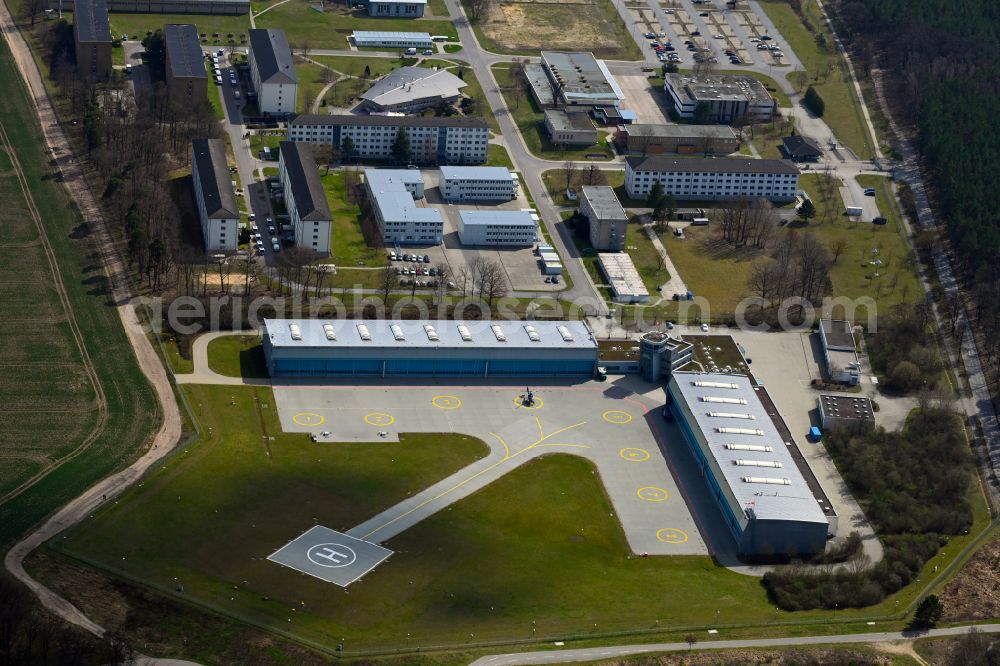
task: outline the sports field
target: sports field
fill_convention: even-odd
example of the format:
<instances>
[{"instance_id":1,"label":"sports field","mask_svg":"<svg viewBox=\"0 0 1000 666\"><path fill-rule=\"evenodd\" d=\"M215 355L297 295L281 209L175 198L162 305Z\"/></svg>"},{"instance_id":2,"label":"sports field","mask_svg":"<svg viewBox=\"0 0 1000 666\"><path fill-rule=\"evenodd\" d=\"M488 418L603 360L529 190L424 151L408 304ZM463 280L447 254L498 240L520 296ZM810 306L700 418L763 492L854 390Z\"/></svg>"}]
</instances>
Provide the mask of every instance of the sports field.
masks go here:
<instances>
[{"instance_id":1,"label":"sports field","mask_svg":"<svg viewBox=\"0 0 1000 666\"><path fill-rule=\"evenodd\" d=\"M7 542L133 455L158 422L153 395L138 372L114 308L108 304L103 275L93 254L89 232L53 175L40 130L22 82L5 43L0 46L0 82L6 93L0 101L0 195L4 203L0 216L0 313L0 334L5 342L0 348L0 510L0 544Z\"/></svg>"}]
</instances>

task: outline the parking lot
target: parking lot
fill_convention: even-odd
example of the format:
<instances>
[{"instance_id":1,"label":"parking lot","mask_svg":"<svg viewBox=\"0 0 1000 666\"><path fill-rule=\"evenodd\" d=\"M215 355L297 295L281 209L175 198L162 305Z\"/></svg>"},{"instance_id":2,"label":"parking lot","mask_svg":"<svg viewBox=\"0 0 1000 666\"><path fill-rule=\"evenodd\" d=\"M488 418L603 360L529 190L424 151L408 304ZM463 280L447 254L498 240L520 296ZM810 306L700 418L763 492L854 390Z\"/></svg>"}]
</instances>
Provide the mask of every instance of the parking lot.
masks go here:
<instances>
[{"instance_id":1,"label":"parking lot","mask_svg":"<svg viewBox=\"0 0 1000 666\"><path fill-rule=\"evenodd\" d=\"M534 246L520 247L462 246L458 236L458 221L461 210L523 210L531 207L521 187L518 197L511 201L492 203L479 203L447 204L442 199L439 186L440 172L434 168L421 171L425 185L424 198L415 202L418 207L434 207L441 211L444 224L442 245L436 246L423 246L407 245L400 248L403 253L410 252L429 257L429 262L412 265L418 270L445 264L451 281L461 290L463 269L479 258L498 261L503 267L510 289L517 291L552 291L564 288L561 279L559 283L546 282L538 263L538 258L534 251ZM401 267L411 267L410 263L402 262ZM422 275L416 279L424 279Z\"/></svg>"},{"instance_id":2,"label":"parking lot","mask_svg":"<svg viewBox=\"0 0 1000 666\"><path fill-rule=\"evenodd\" d=\"M670 124L665 95L662 88L654 88L647 77L643 75L630 75L616 74L615 78L624 92L626 99L626 106L637 113L639 123Z\"/></svg>"}]
</instances>

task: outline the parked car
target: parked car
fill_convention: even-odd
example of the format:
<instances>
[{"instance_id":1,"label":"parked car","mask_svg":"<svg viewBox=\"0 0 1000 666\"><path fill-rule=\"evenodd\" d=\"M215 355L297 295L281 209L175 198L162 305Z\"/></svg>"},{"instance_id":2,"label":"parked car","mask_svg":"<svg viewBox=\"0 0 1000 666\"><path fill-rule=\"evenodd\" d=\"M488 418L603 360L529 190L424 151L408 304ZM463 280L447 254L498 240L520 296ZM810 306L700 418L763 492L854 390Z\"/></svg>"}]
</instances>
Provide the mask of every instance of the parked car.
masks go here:
<instances>
[{"instance_id":1,"label":"parked car","mask_svg":"<svg viewBox=\"0 0 1000 666\"><path fill-rule=\"evenodd\" d=\"M699 329L703 332L708 332L709 328L707 323L702 323Z\"/></svg>"},{"instance_id":2,"label":"parked car","mask_svg":"<svg viewBox=\"0 0 1000 666\"><path fill-rule=\"evenodd\" d=\"M421 53L426 56L429 55L433 55L434 53L435 52L431 49L426 49Z\"/></svg>"},{"instance_id":3,"label":"parked car","mask_svg":"<svg viewBox=\"0 0 1000 666\"><path fill-rule=\"evenodd\" d=\"M872 187L869 187L864 189L864 195L867 196L875 196L876 194L876 189Z\"/></svg>"},{"instance_id":4,"label":"parked car","mask_svg":"<svg viewBox=\"0 0 1000 666\"><path fill-rule=\"evenodd\" d=\"M876 225L886 225L887 223L887 219L888 218L879 216L880 217L877 217L873 218L872 223Z\"/></svg>"},{"instance_id":5,"label":"parked car","mask_svg":"<svg viewBox=\"0 0 1000 666\"><path fill-rule=\"evenodd\" d=\"M423 262L426 263L430 263L430 256L425 254L423 257Z\"/></svg>"}]
</instances>

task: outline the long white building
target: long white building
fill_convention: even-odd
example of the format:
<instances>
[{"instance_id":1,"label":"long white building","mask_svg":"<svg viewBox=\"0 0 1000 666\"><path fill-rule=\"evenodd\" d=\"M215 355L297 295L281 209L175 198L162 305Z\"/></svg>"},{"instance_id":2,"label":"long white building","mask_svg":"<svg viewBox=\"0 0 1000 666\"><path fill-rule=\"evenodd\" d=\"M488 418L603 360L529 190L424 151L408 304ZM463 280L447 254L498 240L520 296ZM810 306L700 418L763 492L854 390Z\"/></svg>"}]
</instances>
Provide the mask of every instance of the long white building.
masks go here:
<instances>
[{"instance_id":1,"label":"long white building","mask_svg":"<svg viewBox=\"0 0 1000 666\"><path fill-rule=\"evenodd\" d=\"M366 190L379 228L387 245L395 243L403 244L438 245L443 241L443 219L439 210L435 208L416 206L415 200L424 198L424 185L419 169L364 169Z\"/></svg>"},{"instance_id":2,"label":"long white building","mask_svg":"<svg viewBox=\"0 0 1000 666\"><path fill-rule=\"evenodd\" d=\"M298 80L290 48L284 31L279 29L250 29L249 34L249 49L248 58L253 86L256 92L258 109L261 113L280 114L294 113L296 108Z\"/></svg>"},{"instance_id":3,"label":"long white building","mask_svg":"<svg viewBox=\"0 0 1000 666\"><path fill-rule=\"evenodd\" d=\"M296 245L310 249L320 254L329 255L331 245L332 214L316 165L310 144L284 141L280 143L279 178L283 188L286 207L294 230Z\"/></svg>"},{"instance_id":4,"label":"long white building","mask_svg":"<svg viewBox=\"0 0 1000 666\"><path fill-rule=\"evenodd\" d=\"M206 250L211 251L235 251L238 245L239 225L239 211L228 167L224 142L216 139L194 139L192 143L192 171L193 187Z\"/></svg>"},{"instance_id":5,"label":"long white building","mask_svg":"<svg viewBox=\"0 0 1000 666\"><path fill-rule=\"evenodd\" d=\"M535 243L537 235L537 223L530 211L490 210L475 211L462 210L459 217L458 232L461 244L471 246L530 246Z\"/></svg>"},{"instance_id":6,"label":"long white building","mask_svg":"<svg viewBox=\"0 0 1000 666\"><path fill-rule=\"evenodd\" d=\"M517 177L504 167L443 166L440 170L440 190L443 198L448 202L497 201L508 201L516 199L519 185Z\"/></svg>"},{"instance_id":7,"label":"long white building","mask_svg":"<svg viewBox=\"0 0 1000 666\"><path fill-rule=\"evenodd\" d=\"M359 47L419 48L418 49L433 48L433 41L429 33L423 32L379 31L363 31L355 30L352 35L355 45Z\"/></svg>"},{"instance_id":8,"label":"long white building","mask_svg":"<svg viewBox=\"0 0 1000 666\"><path fill-rule=\"evenodd\" d=\"M798 189L799 170L792 162L785 160L734 158L687 158L659 155L646 157L630 157L626 159L626 190L631 198L643 199L648 195L654 183L658 181L663 184L664 192L678 199L711 200L727 200L745 198L764 198L778 202L793 201Z\"/></svg>"},{"instance_id":9,"label":"long white building","mask_svg":"<svg viewBox=\"0 0 1000 666\"><path fill-rule=\"evenodd\" d=\"M435 117L332 115L314 115L302 114L288 123L288 139L294 141L303 141L315 144L333 144L345 158L374 159L390 159L397 132L404 131L409 139L413 162L424 164L483 164L487 159L489 128L485 120L471 117ZM348 139L352 154L347 155Z\"/></svg>"}]
</instances>

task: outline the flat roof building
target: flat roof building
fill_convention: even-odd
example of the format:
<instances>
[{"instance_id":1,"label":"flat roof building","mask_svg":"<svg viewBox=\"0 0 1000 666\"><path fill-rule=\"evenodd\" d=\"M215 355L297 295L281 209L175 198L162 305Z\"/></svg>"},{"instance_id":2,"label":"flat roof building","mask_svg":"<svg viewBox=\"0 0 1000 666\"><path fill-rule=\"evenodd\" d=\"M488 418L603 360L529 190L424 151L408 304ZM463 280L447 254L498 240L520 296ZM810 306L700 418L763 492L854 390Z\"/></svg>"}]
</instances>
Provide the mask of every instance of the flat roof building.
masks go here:
<instances>
[{"instance_id":1,"label":"flat roof building","mask_svg":"<svg viewBox=\"0 0 1000 666\"><path fill-rule=\"evenodd\" d=\"M629 255L622 252L616 253L597 253L598 264L601 271L608 281L612 294L612 301L626 303L648 302L651 298L642 278Z\"/></svg>"},{"instance_id":2,"label":"flat roof building","mask_svg":"<svg viewBox=\"0 0 1000 666\"><path fill-rule=\"evenodd\" d=\"M848 430L861 432L873 430L876 424L871 399L864 397L830 394L821 394L817 399L821 428L829 431Z\"/></svg>"},{"instance_id":3,"label":"flat roof building","mask_svg":"<svg viewBox=\"0 0 1000 666\"><path fill-rule=\"evenodd\" d=\"M470 321L314 320L265 319L262 333L264 353L269 374L274 378L304 376L334 377L339 376L471 376L488 377L593 376L598 356L597 342L584 321Z\"/></svg>"},{"instance_id":4,"label":"flat roof building","mask_svg":"<svg viewBox=\"0 0 1000 666\"><path fill-rule=\"evenodd\" d=\"M549 134L552 143L556 145L574 145L583 146L596 144L598 134L596 128L586 112L580 111L569 111L562 109L545 109L544 114L544 124Z\"/></svg>"},{"instance_id":5,"label":"flat roof building","mask_svg":"<svg viewBox=\"0 0 1000 666\"><path fill-rule=\"evenodd\" d=\"M370 16L378 18L419 18L423 16L427 2L427 0L368 0L368 12Z\"/></svg>"},{"instance_id":6,"label":"flat roof building","mask_svg":"<svg viewBox=\"0 0 1000 666\"><path fill-rule=\"evenodd\" d=\"M736 158L679 158L659 155L655 156L626 158L626 190L631 198L645 199L656 181L662 183L665 193L679 199L712 200L728 200L746 198L765 198L776 202L794 201L798 189L799 170L792 162L785 160Z\"/></svg>"},{"instance_id":7,"label":"flat roof building","mask_svg":"<svg viewBox=\"0 0 1000 666\"><path fill-rule=\"evenodd\" d=\"M541 61L552 88L554 97L559 104L569 106L617 106L626 99L621 89L604 62L595 58L591 52L581 52L541 51Z\"/></svg>"},{"instance_id":8,"label":"flat roof building","mask_svg":"<svg viewBox=\"0 0 1000 666\"><path fill-rule=\"evenodd\" d=\"M211 251L234 251L238 248L239 220L240 216L226 156L226 144L220 139L194 139L192 143L192 182L206 250Z\"/></svg>"},{"instance_id":9,"label":"flat roof building","mask_svg":"<svg viewBox=\"0 0 1000 666\"><path fill-rule=\"evenodd\" d=\"M430 34L425 32L374 31L363 31L355 30L352 35L353 40L356 46L361 47L417 48L425 49L433 47L433 41Z\"/></svg>"},{"instance_id":10,"label":"flat roof building","mask_svg":"<svg viewBox=\"0 0 1000 666\"><path fill-rule=\"evenodd\" d=\"M793 557L823 552L831 527L831 516L822 507L792 454L793 443L784 440L757 392L763 389L753 386L749 377L741 375L674 371L668 385L669 404L689 447L700 467L741 555L755 557Z\"/></svg>"},{"instance_id":11,"label":"flat roof building","mask_svg":"<svg viewBox=\"0 0 1000 666\"><path fill-rule=\"evenodd\" d=\"M282 115L296 112L298 78L294 66L292 54L284 31L279 29L250 29L249 34L249 48L248 59L250 66L252 84L257 95L257 105L261 113Z\"/></svg>"},{"instance_id":12,"label":"flat roof building","mask_svg":"<svg viewBox=\"0 0 1000 666\"><path fill-rule=\"evenodd\" d=\"M438 208L416 206L415 200L424 198L424 184L419 169L364 169L366 191L385 244L403 244L436 245L441 244L443 233L443 219Z\"/></svg>"},{"instance_id":13,"label":"flat roof building","mask_svg":"<svg viewBox=\"0 0 1000 666\"><path fill-rule=\"evenodd\" d=\"M163 29L166 60L166 80L169 99L172 104L183 107L190 108L207 101L207 87L208 79L204 57L196 27L191 24L168 24Z\"/></svg>"},{"instance_id":14,"label":"flat roof building","mask_svg":"<svg viewBox=\"0 0 1000 666\"><path fill-rule=\"evenodd\" d=\"M111 60L112 37L106 0L77 0L73 7L74 14L73 27L77 69L80 76L89 81L101 81L109 79L112 67Z\"/></svg>"},{"instance_id":15,"label":"flat roof building","mask_svg":"<svg viewBox=\"0 0 1000 666\"><path fill-rule=\"evenodd\" d=\"M447 70L422 67L401 67L375 82L361 97L364 108L370 111L391 111L403 113L411 113L442 104L451 104L462 97L462 91L467 85L464 81Z\"/></svg>"},{"instance_id":16,"label":"flat roof building","mask_svg":"<svg viewBox=\"0 0 1000 666\"><path fill-rule=\"evenodd\" d=\"M674 73L667 73L664 80L664 90L678 117L689 120L697 120L702 123L730 124L741 121L747 124L770 121L777 112L777 102L757 79L748 75L705 75L697 76Z\"/></svg>"},{"instance_id":17,"label":"flat roof building","mask_svg":"<svg viewBox=\"0 0 1000 666\"><path fill-rule=\"evenodd\" d=\"M537 238L537 223L531 211L512 211L508 210L480 211L463 210L459 212L458 232L461 243L468 246L532 246Z\"/></svg>"},{"instance_id":18,"label":"flat roof building","mask_svg":"<svg viewBox=\"0 0 1000 666\"><path fill-rule=\"evenodd\" d=\"M597 250L617 252L624 250L628 217L612 187L606 186L582 186L580 197L580 210L589 220L589 236L592 247Z\"/></svg>"},{"instance_id":19,"label":"flat roof building","mask_svg":"<svg viewBox=\"0 0 1000 666\"><path fill-rule=\"evenodd\" d=\"M236 15L250 13L250 0L107 0L106 5L108 10L112 12L152 14L196 14L219 15ZM75 10L75 0L61 0L61 4L64 11ZM54 0L50 0L50 4L54 9L57 4Z\"/></svg>"},{"instance_id":20,"label":"flat roof building","mask_svg":"<svg viewBox=\"0 0 1000 666\"><path fill-rule=\"evenodd\" d=\"M819 330L821 345L828 378L832 381L853 385L860 384L860 360L857 354L855 341L851 323L844 320L821 319Z\"/></svg>"},{"instance_id":21,"label":"flat roof building","mask_svg":"<svg viewBox=\"0 0 1000 666\"><path fill-rule=\"evenodd\" d=\"M448 202L495 201L508 201L517 198L519 182L516 176L505 167L453 166L442 166L440 170L440 189L442 197Z\"/></svg>"},{"instance_id":22,"label":"flat roof building","mask_svg":"<svg viewBox=\"0 0 1000 666\"><path fill-rule=\"evenodd\" d=\"M737 152L740 143L730 126L720 125L631 124L618 126L615 136L615 140L622 152L643 155L665 153L722 155Z\"/></svg>"},{"instance_id":23,"label":"flat roof building","mask_svg":"<svg viewBox=\"0 0 1000 666\"><path fill-rule=\"evenodd\" d=\"M483 164L487 158L489 134L489 125L481 118L455 116L449 117L336 115L318 115L302 114L288 122L288 139L295 141L306 141L313 144L333 144L344 157L389 160L392 155L392 147L398 131L404 131L409 138L412 160L418 164ZM345 154L350 145L351 155Z\"/></svg>"},{"instance_id":24,"label":"flat roof building","mask_svg":"<svg viewBox=\"0 0 1000 666\"><path fill-rule=\"evenodd\" d=\"M327 256L331 249L331 238L332 216L325 190L320 179L311 144L299 142L282 141L280 145L279 170L279 179L283 187L284 199L291 223L294 229L296 245Z\"/></svg>"}]
</instances>

